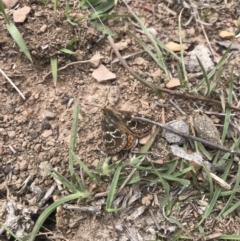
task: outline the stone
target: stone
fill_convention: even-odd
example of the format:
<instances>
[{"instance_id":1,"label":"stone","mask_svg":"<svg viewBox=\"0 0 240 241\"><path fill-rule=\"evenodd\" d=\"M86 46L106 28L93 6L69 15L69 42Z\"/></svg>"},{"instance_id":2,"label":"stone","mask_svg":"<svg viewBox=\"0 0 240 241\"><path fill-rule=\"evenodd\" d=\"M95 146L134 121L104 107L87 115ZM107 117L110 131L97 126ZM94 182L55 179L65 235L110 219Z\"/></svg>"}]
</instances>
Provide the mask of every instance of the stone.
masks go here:
<instances>
[{"instance_id":1,"label":"stone","mask_svg":"<svg viewBox=\"0 0 240 241\"><path fill-rule=\"evenodd\" d=\"M2 1L5 7L5 8L10 9L14 7L18 2L18 0L4 0Z\"/></svg>"},{"instance_id":2,"label":"stone","mask_svg":"<svg viewBox=\"0 0 240 241\"><path fill-rule=\"evenodd\" d=\"M15 23L23 23L26 19L31 10L32 9L28 6L24 6L23 8L20 8L14 11L13 14L13 18Z\"/></svg>"},{"instance_id":3,"label":"stone","mask_svg":"<svg viewBox=\"0 0 240 241\"><path fill-rule=\"evenodd\" d=\"M98 68L93 71L92 76L95 80L96 79L99 83L104 82L108 80L111 80L116 79L116 75L110 71L103 65L101 64Z\"/></svg>"}]
</instances>

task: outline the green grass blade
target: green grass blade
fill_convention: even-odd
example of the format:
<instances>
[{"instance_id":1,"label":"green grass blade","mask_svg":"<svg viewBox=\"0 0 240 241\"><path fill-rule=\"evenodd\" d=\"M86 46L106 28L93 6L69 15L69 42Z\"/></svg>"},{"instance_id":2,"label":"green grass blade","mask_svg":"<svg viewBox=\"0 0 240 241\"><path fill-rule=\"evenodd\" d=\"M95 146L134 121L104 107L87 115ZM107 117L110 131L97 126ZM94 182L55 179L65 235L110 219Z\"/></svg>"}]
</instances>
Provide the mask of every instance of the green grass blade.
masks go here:
<instances>
[{"instance_id":1,"label":"green grass blade","mask_svg":"<svg viewBox=\"0 0 240 241\"><path fill-rule=\"evenodd\" d=\"M36 222L32 231L30 237L28 241L35 241L35 239L40 229L45 221L49 216L56 208L62 204L67 203L65 202L71 201L77 199L81 197L85 197L85 194L83 194L79 192L76 193L71 195L70 195L56 201L44 210L41 214Z\"/></svg>"},{"instance_id":2,"label":"green grass blade","mask_svg":"<svg viewBox=\"0 0 240 241\"><path fill-rule=\"evenodd\" d=\"M1 11L4 17L5 22L8 24L10 24L10 21L6 13L2 0L0 0L0 13Z\"/></svg>"},{"instance_id":3,"label":"green grass blade","mask_svg":"<svg viewBox=\"0 0 240 241\"><path fill-rule=\"evenodd\" d=\"M119 179L120 173L122 169L122 165L119 165L116 170L114 176L112 180L111 186L109 192L106 203L106 210L107 212L111 212L114 210L111 208L114 197L115 191L116 193L116 189Z\"/></svg>"},{"instance_id":4,"label":"green grass blade","mask_svg":"<svg viewBox=\"0 0 240 241\"><path fill-rule=\"evenodd\" d=\"M156 54L154 54L142 40L135 35L129 31L130 34L135 40L136 41L140 44L138 45L141 45L144 50L150 55L159 66L162 70L164 67L162 64L162 60L161 62L158 57L157 58Z\"/></svg>"},{"instance_id":5,"label":"green grass blade","mask_svg":"<svg viewBox=\"0 0 240 241\"><path fill-rule=\"evenodd\" d=\"M57 59L56 57L52 57L50 58L51 66L52 73L54 85L56 88L57 80Z\"/></svg>"},{"instance_id":6,"label":"green grass blade","mask_svg":"<svg viewBox=\"0 0 240 241\"><path fill-rule=\"evenodd\" d=\"M65 187L66 188L73 193L76 193L80 190L77 190L77 188L63 176L59 173L56 171L54 170L50 172L51 176L53 177L62 183Z\"/></svg>"},{"instance_id":7,"label":"green grass blade","mask_svg":"<svg viewBox=\"0 0 240 241\"><path fill-rule=\"evenodd\" d=\"M11 235L11 236L15 238L15 240L20 241L24 241L18 237L13 233L11 229L10 229L5 225L3 224L5 223L0 222L0 226L4 228L7 233Z\"/></svg>"},{"instance_id":8,"label":"green grass blade","mask_svg":"<svg viewBox=\"0 0 240 241\"><path fill-rule=\"evenodd\" d=\"M230 46L225 52L221 59L215 67L209 72L207 76L208 76L208 79L211 79L217 71L218 70L222 68L222 67L226 62L228 58L229 50L230 52ZM197 86L198 87L194 88L191 92L196 93L202 88L202 86L205 82L204 78Z\"/></svg>"},{"instance_id":9,"label":"green grass blade","mask_svg":"<svg viewBox=\"0 0 240 241\"><path fill-rule=\"evenodd\" d=\"M91 14L90 14L89 18L92 19L100 18L99 17L99 15L104 13L111 9L115 6L115 4L114 0L109 0L104 3L94 8L94 12ZM91 6L92 8L92 5Z\"/></svg>"},{"instance_id":10,"label":"green grass blade","mask_svg":"<svg viewBox=\"0 0 240 241\"><path fill-rule=\"evenodd\" d=\"M74 108L73 121L72 127L71 130L71 134L69 148L69 166L71 177L74 173L73 162L74 157L73 157L72 153L74 153L74 151L76 140L77 132L78 120L79 110L79 106L77 103Z\"/></svg>"},{"instance_id":11,"label":"green grass blade","mask_svg":"<svg viewBox=\"0 0 240 241\"><path fill-rule=\"evenodd\" d=\"M23 38L22 37L22 36L16 27L13 23L7 23L6 26L10 34L21 50L32 63L32 59L29 51Z\"/></svg>"},{"instance_id":12,"label":"green grass blade","mask_svg":"<svg viewBox=\"0 0 240 241\"><path fill-rule=\"evenodd\" d=\"M95 178L95 176L89 168L81 161L77 155L75 155L75 154L72 150L72 155L74 160L75 159L81 167L86 173L90 178L94 180Z\"/></svg>"},{"instance_id":13,"label":"green grass blade","mask_svg":"<svg viewBox=\"0 0 240 241\"><path fill-rule=\"evenodd\" d=\"M187 72L185 66L184 56L183 53L184 51L182 45L183 47L182 42L182 38L181 23L181 19L182 13L184 9L185 8L183 8L180 13L179 15L178 22L179 39L180 46L181 52L180 50L181 57L182 71L183 69L184 81L183 86L184 86L188 83Z\"/></svg>"},{"instance_id":14,"label":"green grass blade","mask_svg":"<svg viewBox=\"0 0 240 241\"><path fill-rule=\"evenodd\" d=\"M59 50L62 52L68 54L72 54L72 55L76 53L68 49L64 48L63 48Z\"/></svg>"},{"instance_id":15,"label":"green grass blade","mask_svg":"<svg viewBox=\"0 0 240 241\"><path fill-rule=\"evenodd\" d=\"M157 43L154 38L149 32L145 26L142 22L134 12L128 5L125 1L124 3L130 12L138 23L144 33L148 38L152 44L156 52L158 58L161 63L162 68L168 78L170 79L170 76L164 61L162 52L161 51Z\"/></svg>"},{"instance_id":16,"label":"green grass blade","mask_svg":"<svg viewBox=\"0 0 240 241\"><path fill-rule=\"evenodd\" d=\"M102 25L102 24L95 22L90 22L91 26L101 32L109 36L116 36L116 33L111 30L111 29L107 27Z\"/></svg>"},{"instance_id":17,"label":"green grass blade","mask_svg":"<svg viewBox=\"0 0 240 241\"><path fill-rule=\"evenodd\" d=\"M207 207L203 215L202 214L202 218L201 220L198 224L199 227L203 222L211 213L215 205L220 194L222 190L222 188L221 187L217 187L214 194L212 199L210 203ZM222 179L225 180L227 176L229 171L231 168L233 162L232 160L228 162L227 166L223 175ZM229 154L228 152L227 154Z\"/></svg>"},{"instance_id":18,"label":"green grass blade","mask_svg":"<svg viewBox=\"0 0 240 241\"><path fill-rule=\"evenodd\" d=\"M224 143L228 130L230 122L231 113L231 109L230 108L226 108L226 113L224 123L222 137L222 143ZM232 68L231 74L229 80L228 98L228 104L230 104L231 105L233 101L233 70Z\"/></svg>"},{"instance_id":19,"label":"green grass blade","mask_svg":"<svg viewBox=\"0 0 240 241\"><path fill-rule=\"evenodd\" d=\"M227 208L231 205L236 193L234 192L229 198L227 202L224 207L218 215L218 218L220 218L223 213L223 215L224 217L228 215L230 212L231 214L231 209L229 209ZM239 189L240 179L240 165L238 165L238 171L237 176L236 174L237 179L234 186L233 190L237 190Z\"/></svg>"},{"instance_id":20,"label":"green grass blade","mask_svg":"<svg viewBox=\"0 0 240 241\"><path fill-rule=\"evenodd\" d=\"M202 71L204 77L205 83L206 81L207 90L204 96L209 96L211 88L210 87L210 82L205 69L202 63L198 57L199 56L196 56L198 63Z\"/></svg>"}]
</instances>

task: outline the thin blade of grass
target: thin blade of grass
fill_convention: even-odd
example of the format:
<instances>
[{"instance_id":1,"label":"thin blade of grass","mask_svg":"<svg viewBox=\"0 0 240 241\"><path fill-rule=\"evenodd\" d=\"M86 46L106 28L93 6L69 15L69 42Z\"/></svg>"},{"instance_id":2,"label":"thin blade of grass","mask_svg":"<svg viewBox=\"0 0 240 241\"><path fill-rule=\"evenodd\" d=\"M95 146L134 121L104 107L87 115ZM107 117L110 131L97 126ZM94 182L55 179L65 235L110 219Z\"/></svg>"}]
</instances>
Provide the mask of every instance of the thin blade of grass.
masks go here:
<instances>
[{"instance_id":1,"label":"thin blade of grass","mask_svg":"<svg viewBox=\"0 0 240 241\"><path fill-rule=\"evenodd\" d=\"M32 62L32 59L30 53L24 40L22 36L14 24L10 22L11 23L7 23L6 26L10 34L21 50L30 61Z\"/></svg>"},{"instance_id":2,"label":"thin blade of grass","mask_svg":"<svg viewBox=\"0 0 240 241\"><path fill-rule=\"evenodd\" d=\"M140 152L143 153L144 153L148 152L151 147L153 144L158 134L159 130L160 129L155 127L157 126L153 126L153 128L151 132L151 136L150 138L145 145L141 148Z\"/></svg>"},{"instance_id":3,"label":"thin blade of grass","mask_svg":"<svg viewBox=\"0 0 240 241\"><path fill-rule=\"evenodd\" d=\"M213 182L212 178L210 174L210 172L206 165L204 163L203 166L204 170L205 170L209 185L209 190L210 200L212 200L214 191L213 190Z\"/></svg>"},{"instance_id":4,"label":"thin blade of grass","mask_svg":"<svg viewBox=\"0 0 240 241\"><path fill-rule=\"evenodd\" d=\"M234 211L240 207L240 201L237 202L226 211L224 212L222 216L225 217L227 216Z\"/></svg>"},{"instance_id":5,"label":"thin blade of grass","mask_svg":"<svg viewBox=\"0 0 240 241\"><path fill-rule=\"evenodd\" d=\"M77 199L78 199L81 197L85 197L85 194L78 192L76 193L75 193L60 199L56 201L44 210L41 214L36 222L29 238L28 241L35 241L37 235L40 229L45 221L54 210L62 204L67 203L65 202L71 201Z\"/></svg>"},{"instance_id":6,"label":"thin blade of grass","mask_svg":"<svg viewBox=\"0 0 240 241\"><path fill-rule=\"evenodd\" d=\"M59 173L56 171L54 170L50 172L50 175L54 178L55 178L63 184L67 189L73 193L76 193L80 190L75 189L77 188L63 176Z\"/></svg>"},{"instance_id":7,"label":"thin blade of grass","mask_svg":"<svg viewBox=\"0 0 240 241\"><path fill-rule=\"evenodd\" d=\"M230 46L225 52L221 59L213 69L209 72L207 76L208 76L208 79L212 79L210 78L213 77L217 70L221 69L222 67L226 62L228 58L229 50L230 52ZM191 92L196 93L202 88L202 86L205 82L204 78Z\"/></svg>"},{"instance_id":8,"label":"thin blade of grass","mask_svg":"<svg viewBox=\"0 0 240 241\"><path fill-rule=\"evenodd\" d=\"M222 137L222 143L224 143L228 130L230 122L231 113L231 109L230 108L226 108L226 113L224 123ZM228 104L232 104L233 102L233 70L232 68L231 74L229 80L228 98Z\"/></svg>"},{"instance_id":9,"label":"thin blade of grass","mask_svg":"<svg viewBox=\"0 0 240 241\"><path fill-rule=\"evenodd\" d=\"M63 48L59 50L62 52L68 54L74 54L76 53L71 50L64 48Z\"/></svg>"},{"instance_id":10,"label":"thin blade of grass","mask_svg":"<svg viewBox=\"0 0 240 241\"><path fill-rule=\"evenodd\" d=\"M111 208L114 197L115 191L116 193L116 189L119 179L120 173L122 169L122 165L119 165L116 170L113 177L111 185L109 191L107 198L106 205L106 210L107 212L111 212L115 211L115 210Z\"/></svg>"},{"instance_id":11,"label":"thin blade of grass","mask_svg":"<svg viewBox=\"0 0 240 241\"><path fill-rule=\"evenodd\" d=\"M160 46L159 47L163 49L173 56L175 59L181 63L181 58L178 57L176 53L175 53L165 45L159 40L155 38L156 43Z\"/></svg>"},{"instance_id":12,"label":"thin blade of grass","mask_svg":"<svg viewBox=\"0 0 240 241\"><path fill-rule=\"evenodd\" d=\"M154 38L149 32L145 26L142 22L134 12L125 1L123 2L135 19L138 23L144 33L148 38L152 44L156 52L158 58L161 63L162 68L168 78L170 79L170 76L164 61L163 59L163 55L157 43Z\"/></svg>"},{"instance_id":13,"label":"thin blade of grass","mask_svg":"<svg viewBox=\"0 0 240 241\"><path fill-rule=\"evenodd\" d=\"M185 8L183 8L180 13L178 19L178 24L179 38L180 46L181 52L180 50L181 58L180 56L181 60L182 67L184 78L184 85L183 83L184 87L188 81L187 74L185 66L184 56L183 53L184 51L182 47L182 38L181 23L181 19L182 13L184 9Z\"/></svg>"},{"instance_id":14,"label":"thin blade of grass","mask_svg":"<svg viewBox=\"0 0 240 241\"><path fill-rule=\"evenodd\" d=\"M72 127L71 130L71 134L69 148L69 168L71 176L74 174L73 161L74 157L73 157L72 153L74 153L74 151L76 140L77 132L78 120L79 110L79 106L77 103L74 108L73 121Z\"/></svg>"},{"instance_id":15,"label":"thin blade of grass","mask_svg":"<svg viewBox=\"0 0 240 241\"><path fill-rule=\"evenodd\" d=\"M90 178L94 180L96 179L94 174L92 172L79 158L72 150L72 155L73 159L77 161L77 162L86 173Z\"/></svg>"},{"instance_id":16,"label":"thin blade of grass","mask_svg":"<svg viewBox=\"0 0 240 241\"><path fill-rule=\"evenodd\" d=\"M12 230L7 227L4 223L0 222L0 226L4 228L7 233L11 235L11 236L15 238L15 240L19 241L23 241L23 240L15 235L12 231Z\"/></svg>"},{"instance_id":17,"label":"thin blade of grass","mask_svg":"<svg viewBox=\"0 0 240 241\"><path fill-rule=\"evenodd\" d=\"M221 187L217 187L212 198L210 203L207 207L203 215L201 220L198 224L199 227L203 222L211 213L211 212L213 209L222 190L222 188ZM222 179L225 180L226 180L226 178L228 174L228 173L231 168L233 162L232 160L228 162L224 173ZM228 152L227 154L229 154Z\"/></svg>"},{"instance_id":18,"label":"thin blade of grass","mask_svg":"<svg viewBox=\"0 0 240 241\"><path fill-rule=\"evenodd\" d=\"M97 18L98 20L99 16L100 15L106 12L111 9L115 6L115 4L114 0L109 0L104 3L100 5L95 7L94 10L95 11L91 14L90 14L89 18L91 19L95 19ZM93 6L91 5L90 5L91 4L87 1L88 2L91 7Z\"/></svg>"},{"instance_id":19,"label":"thin blade of grass","mask_svg":"<svg viewBox=\"0 0 240 241\"><path fill-rule=\"evenodd\" d=\"M142 40L135 35L129 31L130 34L135 40L136 41L143 47L141 48L145 48L144 49L154 60L159 66L162 70L164 67L162 64L162 60L161 62L156 55L152 52Z\"/></svg>"},{"instance_id":20,"label":"thin blade of grass","mask_svg":"<svg viewBox=\"0 0 240 241\"><path fill-rule=\"evenodd\" d=\"M56 57L52 57L50 58L51 66L52 73L54 85L56 88L57 80L57 59Z\"/></svg>"},{"instance_id":21,"label":"thin blade of grass","mask_svg":"<svg viewBox=\"0 0 240 241\"><path fill-rule=\"evenodd\" d=\"M102 24L95 22L90 22L90 25L94 28L103 33L109 36L116 36L116 33L109 28L105 26L102 25Z\"/></svg>"},{"instance_id":22,"label":"thin blade of grass","mask_svg":"<svg viewBox=\"0 0 240 241\"><path fill-rule=\"evenodd\" d=\"M236 193L233 193L229 198L227 202L224 207L218 215L218 218L220 218L222 214L225 217L226 216L232 212L232 209L231 209L233 206L229 209L227 208L231 205ZM236 190L240 189L239 188L240 180L240 165L238 165L238 172L236 176L237 178L233 189ZM234 208L233 210L235 210Z\"/></svg>"},{"instance_id":23,"label":"thin blade of grass","mask_svg":"<svg viewBox=\"0 0 240 241\"><path fill-rule=\"evenodd\" d=\"M210 82L205 69L202 63L198 57L199 56L196 56L198 63L202 71L204 78L207 88L206 92L205 92L204 96L207 96L205 97L209 96L211 88L210 87Z\"/></svg>"},{"instance_id":24,"label":"thin blade of grass","mask_svg":"<svg viewBox=\"0 0 240 241\"><path fill-rule=\"evenodd\" d=\"M10 24L10 21L6 13L2 0L0 0L0 13L1 11L4 17L5 22L8 24Z\"/></svg>"}]
</instances>

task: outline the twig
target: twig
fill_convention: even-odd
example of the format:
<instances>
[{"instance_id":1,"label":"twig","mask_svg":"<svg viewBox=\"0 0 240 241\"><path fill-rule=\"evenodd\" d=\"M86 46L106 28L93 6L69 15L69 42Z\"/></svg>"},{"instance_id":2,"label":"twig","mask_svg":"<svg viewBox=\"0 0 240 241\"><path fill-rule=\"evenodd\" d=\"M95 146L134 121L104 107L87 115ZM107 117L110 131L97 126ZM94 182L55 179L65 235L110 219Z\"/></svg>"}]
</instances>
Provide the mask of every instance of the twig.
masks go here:
<instances>
[{"instance_id":1,"label":"twig","mask_svg":"<svg viewBox=\"0 0 240 241\"><path fill-rule=\"evenodd\" d=\"M1 68L0 67L0 71L2 74L9 82L15 89L20 95L24 100L26 99L24 95L23 94L11 80L12 79L8 78L8 76L3 72Z\"/></svg>"},{"instance_id":2,"label":"twig","mask_svg":"<svg viewBox=\"0 0 240 241\"><path fill-rule=\"evenodd\" d=\"M160 96L161 94L154 86L149 83L145 81L130 68L127 63L122 57L117 48L111 36L108 36L108 40L116 55L122 64L128 71L128 72L138 80L144 85L151 89L155 92Z\"/></svg>"},{"instance_id":3,"label":"twig","mask_svg":"<svg viewBox=\"0 0 240 241\"><path fill-rule=\"evenodd\" d=\"M240 156L240 152L238 152L234 150L229 149L223 146L219 145L207 140L197 137L183 133L180 131L173 128L159 123L145 118L135 117L134 116L133 120L144 121L144 122L148 122L152 124L156 125L160 127L176 134L186 138L189 139L191 139L200 142L213 148L219 150Z\"/></svg>"},{"instance_id":4,"label":"twig","mask_svg":"<svg viewBox=\"0 0 240 241\"><path fill-rule=\"evenodd\" d=\"M174 91L164 88L154 85L151 86L161 91L170 95L176 96L181 98L184 99L188 99L196 101L202 101L208 103L212 103L219 106L222 106L222 103L219 101L213 99L200 96L195 96L187 94ZM240 111L240 108L239 108L236 106L226 103L225 102L226 107L237 111Z\"/></svg>"}]
</instances>

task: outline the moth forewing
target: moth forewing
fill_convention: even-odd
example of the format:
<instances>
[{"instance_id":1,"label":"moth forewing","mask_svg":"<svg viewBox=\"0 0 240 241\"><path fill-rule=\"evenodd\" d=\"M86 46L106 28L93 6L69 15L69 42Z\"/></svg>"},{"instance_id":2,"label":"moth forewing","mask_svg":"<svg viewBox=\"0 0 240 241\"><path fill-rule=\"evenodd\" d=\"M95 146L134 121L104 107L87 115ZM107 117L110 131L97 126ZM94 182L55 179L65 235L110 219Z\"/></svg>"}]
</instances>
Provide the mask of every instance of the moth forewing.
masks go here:
<instances>
[{"instance_id":1,"label":"moth forewing","mask_svg":"<svg viewBox=\"0 0 240 241\"><path fill-rule=\"evenodd\" d=\"M114 154L121 151L126 146L128 139L127 141L127 136L126 134L121 132L115 125L107 120L108 119L103 118L102 121L102 136L104 148L106 153L113 154Z\"/></svg>"},{"instance_id":2,"label":"moth forewing","mask_svg":"<svg viewBox=\"0 0 240 241\"><path fill-rule=\"evenodd\" d=\"M103 140L105 148L107 153L113 154L118 152L124 149L125 150L131 149L135 142L137 138L140 138L148 134L151 129L152 125L146 122L133 120L133 117L145 117L145 116L138 114L126 111L121 111L123 110L118 111L110 108L102 108L103 116L102 126L103 136Z\"/></svg>"}]
</instances>

